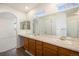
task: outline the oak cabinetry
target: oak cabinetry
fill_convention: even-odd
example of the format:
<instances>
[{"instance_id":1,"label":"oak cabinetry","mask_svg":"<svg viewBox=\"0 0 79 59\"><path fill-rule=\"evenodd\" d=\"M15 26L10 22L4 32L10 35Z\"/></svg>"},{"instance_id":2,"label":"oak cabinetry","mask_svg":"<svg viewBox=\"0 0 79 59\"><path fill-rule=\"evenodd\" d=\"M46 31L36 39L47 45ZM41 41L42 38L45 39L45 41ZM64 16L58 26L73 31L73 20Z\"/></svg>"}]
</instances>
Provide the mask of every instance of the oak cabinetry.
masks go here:
<instances>
[{"instance_id":1,"label":"oak cabinetry","mask_svg":"<svg viewBox=\"0 0 79 59\"><path fill-rule=\"evenodd\" d=\"M35 45L35 40L33 39L29 39L29 44L28 49L29 47L28 51L33 55L35 55L35 50L36 52Z\"/></svg>"},{"instance_id":2,"label":"oak cabinetry","mask_svg":"<svg viewBox=\"0 0 79 59\"><path fill-rule=\"evenodd\" d=\"M79 52L77 52L67 49L59 47L58 50L59 50L58 53L59 56L79 56Z\"/></svg>"},{"instance_id":3,"label":"oak cabinetry","mask_svg":"<svg viewBox=\"0 0 79 59\"><path fill-rule=\"evenodd\" d=\"M47 43L43 43L43 55L46 56L57 56L57 50L58 52L57 47L57 46L52 45Z\"/></svg>"},{"instance_id":4,"label":"oak cabinetry","mask_svg":"<svg viewBox=\"0 0 79 59\"><path fill-rule=\"evenodd\" d=\"M45 47L51 49L55 51L57 51L57 46L47 43L43 43L43 47Z\"/></svg>"},{"instance_id":5,"label":"oak cabinetry","mask_svg":"<svg viewBox=\"0 0 79 59\"><path fill-rule=\"evenodd\" d=\"M28 40L29 42L28 38L25 38L24 36L24 47L27 51L28 49L28 42L29 44Z\"/></svg>"},{"instance_id":6,"label":"oak cabinetry","mask_svg":"<svg viewBox=\"0 0 79 59\"><path fill-rule=\"evenodd\" d=\"M57 52L47 48L44 48L43 53L44 56L57 56Z\"/></svg>"},{"instance_id":7,"label":"oak cabinetry","mask_svg":"<svg viewBox=\"0 0 79 59\"><path fill-rule=\"evenodd\" d=\"M24 37L23 39L24 41L24 49L30 52L31 54L35 55L35 40L33 39L28 38Z\"/></svg>"},{"instance_id":8,"label":"oak cabinetry","mask_svg":"<svg viewBox=\"0 0 79 59\"><path fill-rule=\"evenodd\" d=\"M42 56L43 54L43 49L42 51L43 47L42 44L44 44L40 41L37 41L36 39L36 55L38 56Z\"/></svg>"},{"instance_id":9,"label":"oak cabinetry","mask_svg":"<svg viewBox=\"0 0 79 59\"><path fill-rule=\"evenodd\" d=\"M79 56L79 52L76 52L69 49L64 48L51 44L40 41L33 39L24 37L23 40L24 38L24 46L25 50L27 50L32 54L38 56L43 56L41 55L46 56Z\"/></svg>"},{"instance_id":10,"label":"oak cabinetry","mask_svg":"<svg viewBox=\"0 0 79 59\"><path fill-rule=\"evenodd\" d=\"M36 50L36 56L43 56L42 50Z\"/></svg>"}]
</instances>

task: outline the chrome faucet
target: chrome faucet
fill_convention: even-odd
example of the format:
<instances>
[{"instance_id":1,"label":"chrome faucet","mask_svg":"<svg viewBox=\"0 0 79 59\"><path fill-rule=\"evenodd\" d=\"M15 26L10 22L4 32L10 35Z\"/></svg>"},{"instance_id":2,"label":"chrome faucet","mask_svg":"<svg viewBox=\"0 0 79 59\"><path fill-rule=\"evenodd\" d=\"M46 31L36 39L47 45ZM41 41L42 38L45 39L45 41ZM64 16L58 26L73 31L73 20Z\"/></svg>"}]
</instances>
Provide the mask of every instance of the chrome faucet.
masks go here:
<instances>
[{"instance_id":1,"label":"chrome faucet","mask_svg":"<svg viewBox=\"0 0 79 59\"><path fill-rule=\"evenodd\" d=\"M60 38L61 40L65 40L66 37L65 36L61 36Z\"/></svg>"}]
</instances>

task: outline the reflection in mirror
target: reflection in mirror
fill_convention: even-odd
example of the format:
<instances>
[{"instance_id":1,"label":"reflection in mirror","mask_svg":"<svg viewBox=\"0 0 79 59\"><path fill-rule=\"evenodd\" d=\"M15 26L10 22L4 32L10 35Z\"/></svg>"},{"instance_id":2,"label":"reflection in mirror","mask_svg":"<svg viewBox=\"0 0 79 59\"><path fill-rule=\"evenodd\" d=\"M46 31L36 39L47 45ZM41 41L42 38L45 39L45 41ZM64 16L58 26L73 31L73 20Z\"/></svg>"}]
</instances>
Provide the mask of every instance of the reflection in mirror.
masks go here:
<instances>
[{"instance_id":1,"label":"reflection in mirror","mask_svg":"<svg viewBox=\"0 0 79 59\"><path fill-rule=\"evenodd\" d=\"M74 38L79 38L79 15L77 14L79 9L79 8L73 8L73 9L66 11L67 19L67 36Z\"/></svg>"},{"instance_id":2,"label":"reflection in mirror","mask_svg":"<svg viewBox=\"0 0 79 59\"><path fill-rule=\"evenodd\" d=\"M20 29L25 30L30 30L30 21L24 21L20 23Z\"/></svg>"},{"instance_id":3,"label":"reflection in mirror","mask_svg":"<svg viewBox=\"0 0 79 59\"><path fill-rule=\"evenodd\" d=\"M59 14L54 14L42 17L40 17L36 19L34 19L33 24L34 22L34 27L33 25L34 29L34 33L36 34L43 35L55 35L66 36L66 18L64 13L57 13Z\"/></svg>"},{"instance_id":4,"label":"reflection in mirror","mask_svg":"<svg viewBox=\"0 0 79 59\"><path fill-rule=\"evenodd\" d=\"M51 35L54 36L52 35L59 36L67 37L78 38L79 36L79 26L78 28L79 24L79 16L75 13L79 10L77 9L72 9L70 10L66 10L68 11L58 13L45 16L39 17L33 20L33 33L37 35Z\"/></svg>"},{"instance_id":5,"label":"reflection in mirror","mask_svg":"<svg viewBox=\"0 0 79 59\"><path fill-rule=\"evenodd\" d=\"M30 21L26 21L27 30L30 30Z\"/></svg>"},{"instance_id":6,"label":"reflection in mirror","mask_svg":"<svg viewBox=\"0 0 79 59\"><path fill-rule=\"evenodd\" d=\"M20 23L20 29L24 30L26 26L25 25L25 21L24 21Z\"/></svg>"},{"instance_id":7,"label":"reflection in mirror","mask_svg":"<svg viewBox=\"0 0 79 59\"><path fill-rule=\"evenodd\" d=\"M33 20L34 26L33 25L34 29L35 30L33 30L35 34L40 35L52 35L52 25L51 20L52 22L51 18L49 21L48 17L43 17L41 18L35 19Z\"/></svg>"},{"instance_id":8,"label":"reflection in mirror","mask_svg":"<svg viewBox=\"0 0 79 59\"><path fill-rule=\"evenodd\" d=\"M69 16L67 20L67 36L73 37L77 38L75 37L78 37L79 29L78 25L79 27L79 16L75 15L71 16Z\"/></svg>"}]
</instances>

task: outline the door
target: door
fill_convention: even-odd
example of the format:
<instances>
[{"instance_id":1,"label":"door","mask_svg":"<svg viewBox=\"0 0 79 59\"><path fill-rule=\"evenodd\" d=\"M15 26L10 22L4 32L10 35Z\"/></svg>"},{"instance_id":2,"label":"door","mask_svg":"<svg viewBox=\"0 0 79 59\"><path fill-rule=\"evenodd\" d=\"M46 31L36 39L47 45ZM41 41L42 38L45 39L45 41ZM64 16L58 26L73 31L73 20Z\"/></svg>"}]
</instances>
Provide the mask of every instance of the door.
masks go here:
<instances>
[{"instance_id":1,"label":"door","mask_svg":"<svg viewBox=\"0 0 79 59\"><path fill-rule=\"evenodd\" d=\"M16 31L14 27L14 22L16 22L12 19L0 19L0 52L3 52L11 49L16 48Z\"/></svg>"}]
</instances>

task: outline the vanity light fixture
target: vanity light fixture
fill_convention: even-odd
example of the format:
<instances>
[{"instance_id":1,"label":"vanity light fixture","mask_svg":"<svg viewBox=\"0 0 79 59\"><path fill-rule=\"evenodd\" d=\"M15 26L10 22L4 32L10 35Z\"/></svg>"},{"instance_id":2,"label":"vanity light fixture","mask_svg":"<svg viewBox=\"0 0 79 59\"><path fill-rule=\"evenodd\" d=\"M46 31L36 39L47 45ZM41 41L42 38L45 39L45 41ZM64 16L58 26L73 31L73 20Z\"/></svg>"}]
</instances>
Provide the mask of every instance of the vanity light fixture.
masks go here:
<instances>
[{"instance_id":1,"label":"vanity light fixture","mask_svg":"<svg viewBox=\"0 0 79 59\"><path fill-rule=\"evenodd\" d=\"M75 15L79 15L79 11L77 11L73 14Z\"/></svg>"},{"instance_id":2,"label":"vanity light fixture","mask_svg":"<svg viewBox=\"0 0 79 59\"><path fill-rule=\"evenodd\" d=\"M79 11L78 11L74 14L79 15Z\"/></svg>"},{"instance_id":3,"label":"vanity light fixture","mask_svg":"<svg viewBox=\"0 0 79 59\"><path fill-rule=\"evenodd\" d=\"M25 9L28 10L29 9L28 6L25 6Z\"/></svg>"}]
</instances>

